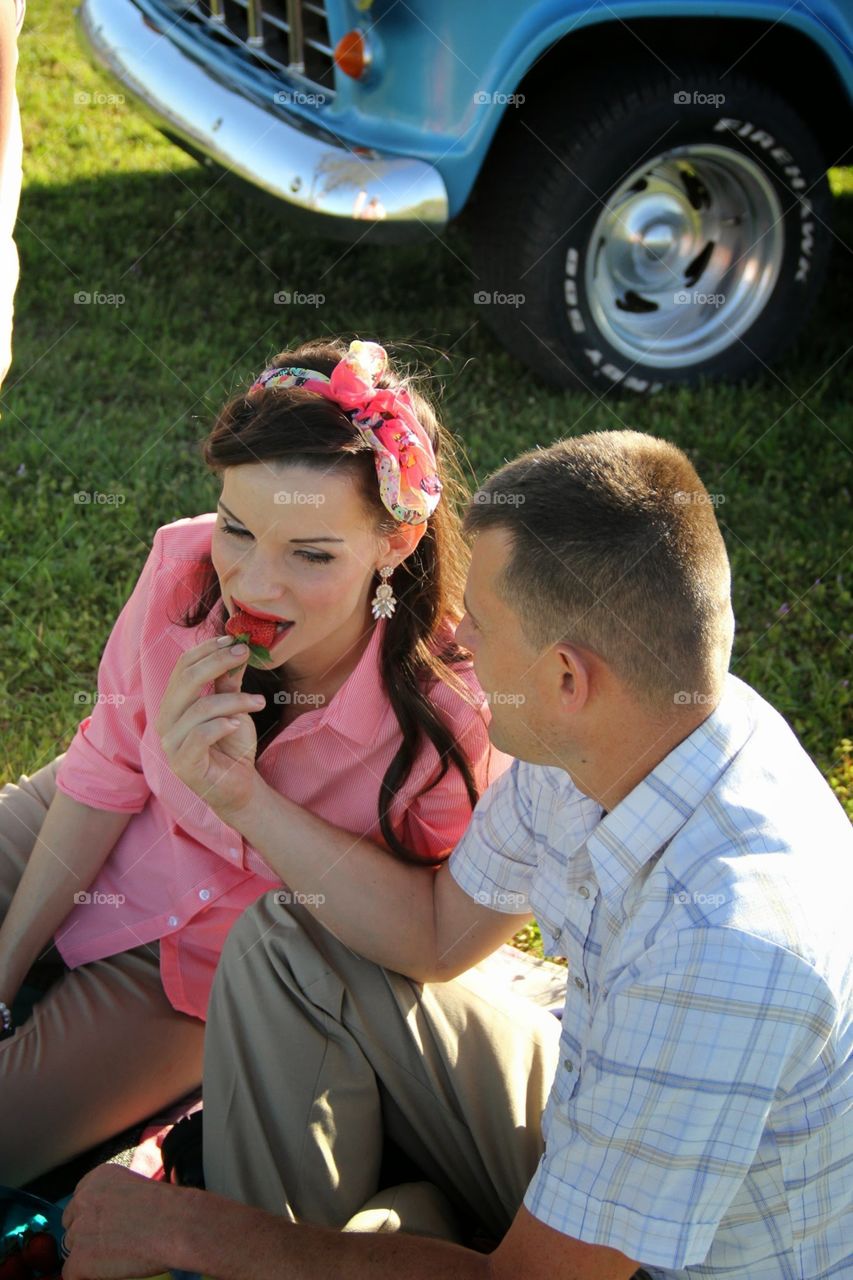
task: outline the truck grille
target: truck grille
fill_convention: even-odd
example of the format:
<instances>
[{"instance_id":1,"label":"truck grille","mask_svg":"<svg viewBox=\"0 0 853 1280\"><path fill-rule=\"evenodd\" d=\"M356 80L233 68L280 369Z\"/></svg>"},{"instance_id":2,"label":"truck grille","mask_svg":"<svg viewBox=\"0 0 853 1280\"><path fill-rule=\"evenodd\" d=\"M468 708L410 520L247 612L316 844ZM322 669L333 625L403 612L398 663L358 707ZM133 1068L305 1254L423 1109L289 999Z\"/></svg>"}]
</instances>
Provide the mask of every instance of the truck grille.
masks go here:
<instances>
[{"instance_id":1,"label":"truck grille","mask_svg":"<svg viewBox=\"0 0 853 1280\"><path fill-rule=\"evenodd\" d=\"M201 24L208 35L240 50L247 61L265 70L322 87L327 101L334 96L333 59L324 0L198 0L192 5L180 4L183 21Z\"/></svg>"}]
</instances>

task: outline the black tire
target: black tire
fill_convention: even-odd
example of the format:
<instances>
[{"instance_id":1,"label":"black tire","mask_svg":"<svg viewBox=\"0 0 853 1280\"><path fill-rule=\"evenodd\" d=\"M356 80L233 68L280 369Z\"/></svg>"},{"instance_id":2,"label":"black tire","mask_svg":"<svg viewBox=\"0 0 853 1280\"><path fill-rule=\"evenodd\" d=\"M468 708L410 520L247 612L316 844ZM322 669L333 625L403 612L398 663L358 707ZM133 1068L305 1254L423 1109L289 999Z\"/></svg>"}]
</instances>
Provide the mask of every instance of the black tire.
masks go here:
<instances>
[{"instance_id":1,"label":"black tire","mask_svg":"<svg viewBox=\"0 0 853 1280\"><path fill-rule=\"evenodd\" d=\"M664 72L613 71L588 92L564 97L554 88L531 99L498 131L469 211L479 311L509 351L551 384L649 394L668 384L694 384L700 379L751 377L773 362L799 332L823 282L830 245L830 193L821 148L802 120L776 93L755 81L705 65L673 78ZM691 272L701 267L687 309L670 323L662 295L625 290L615 305L600 281L621 283L623 276L599 266L607 260L606 238L596 231L597 255L591 240L601 214L621 192L627 177L676 148L695 148L695 160L755 176L756 189L771 188L779 206L767 195L767 222L781 228L759 237L751 254L776 254L763 297L744 276L728 297L741 297L741 320L725 324L725 303L711 302L718 315L705 321L691 306L709 308L708 300L728 295L702 293L702 273L719 275L726 232L720 228L719 249L701 269L702 254L691 259ZM669 351L665 368L659 362L664 347L640 335L634 348L618 326L646 324L668 325L660 344L680 325L696 327L697 337L688 359ZM697 218L711 218L708 187L688 196ZM744 246L751 238L751 213L727 222L741 228ZM725 88L725 105L705 101L720 84ZM631 246L633 239L614 228L612 244ZM706 326L716 333L717 350L700 337ZM678 156L664 163L671 174L683 162ZM733 252L730 262L747 260Z\"/></svg>"}]
</instances>

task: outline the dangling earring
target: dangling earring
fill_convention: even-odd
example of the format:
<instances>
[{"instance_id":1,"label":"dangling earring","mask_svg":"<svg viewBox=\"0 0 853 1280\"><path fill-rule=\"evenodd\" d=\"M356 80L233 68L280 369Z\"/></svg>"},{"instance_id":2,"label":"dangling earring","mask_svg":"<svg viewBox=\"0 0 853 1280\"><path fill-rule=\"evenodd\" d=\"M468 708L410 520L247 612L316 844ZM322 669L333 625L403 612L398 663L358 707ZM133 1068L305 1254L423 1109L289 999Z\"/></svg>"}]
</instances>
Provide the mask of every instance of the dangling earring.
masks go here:
<instances>
[{"instance_id":1,"label":"dangling earring","mask_svg":"<svg viewBox=\"0 0 853 1280\"><path fill-rule=\"evenodd\" d=\"M374 619L389 618L393 615L397 601L392 589L386 580L393 572L393 567L384 565L379 571L382 582L377 588L376 594L371 603Z\"/></svg>"}]
</instances>

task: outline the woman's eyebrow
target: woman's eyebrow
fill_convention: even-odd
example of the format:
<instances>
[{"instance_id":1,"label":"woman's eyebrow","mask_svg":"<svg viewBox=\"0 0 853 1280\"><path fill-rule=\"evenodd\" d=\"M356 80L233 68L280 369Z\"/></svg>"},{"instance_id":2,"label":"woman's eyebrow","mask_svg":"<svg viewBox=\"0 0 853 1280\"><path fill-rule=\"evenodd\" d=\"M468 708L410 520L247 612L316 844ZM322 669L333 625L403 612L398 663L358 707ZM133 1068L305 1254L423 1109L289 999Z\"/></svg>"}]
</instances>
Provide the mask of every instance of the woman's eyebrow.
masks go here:
<instances>
[{"instance_id":1,"label":"woman's eyebrow","mask_svg":"<svg viewBox=\"0 0 853 1280\"><path fill-rule=\"evenodd\" d=\"M220 499L217 505L232 519L243 526L243 523L233 512L232 513Z\"/></svg>"},{"instance_id":2,"label":"woman's eyebrow","mask_svg":"<svg viewBox=\"0 0 853 1280\"><path fill-rule=\"evenodd\" d=\"M293 538L289 540L292 543L316 543L320 542L337 543L343 543L344 539L336 537L324 536L313 538ZM228 516L243 527L246 527L241 520L219 499L218 505Z\"/></svg>"}]
</instances>

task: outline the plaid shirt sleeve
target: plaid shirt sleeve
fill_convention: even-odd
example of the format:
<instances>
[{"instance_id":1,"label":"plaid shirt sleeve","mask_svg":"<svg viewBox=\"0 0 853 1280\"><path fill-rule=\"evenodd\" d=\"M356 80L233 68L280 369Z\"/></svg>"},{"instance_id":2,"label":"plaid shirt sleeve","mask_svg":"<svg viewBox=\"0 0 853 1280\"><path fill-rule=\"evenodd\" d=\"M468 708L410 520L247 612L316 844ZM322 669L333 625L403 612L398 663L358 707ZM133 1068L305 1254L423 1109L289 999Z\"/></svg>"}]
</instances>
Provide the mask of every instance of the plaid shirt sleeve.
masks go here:
<instances>
[{"instance_id":1,"label":"plaid shirt sleeve","mask_svg":"<svg viewBox=\"0 0 853 1280\"><path fill-rule=\"evenodd\" d=\"M630 960L594 1002L580 1062L565 1060L558 1071L544 1122L545 1150L523 1202L536 1218L573 1238L618 1249L639 1264L676 1269L703 1262L722 1218L755 1160L777 1162L781 1159L768 1117L781 1098L789 1108L806 1103L788 1092L818 1067L836 1012L826 985L805 961L781 947L730 928L680 930Z\"/></svg>"},{"instance_id":2,"label":"plaid shirt sleeve","mask_svg":"<svg viewBox=\"0 0 853 1280\"><path fill-rule=\"evenodd\" d=\"M475 807L468 827L450 857L448 865L453 876L462 889L479 902L503 913L530 915L529 887L537 865L537 849L531 814L530 766L515 758L510 768L488 787Z\"/></svg>"}]
</instances>

